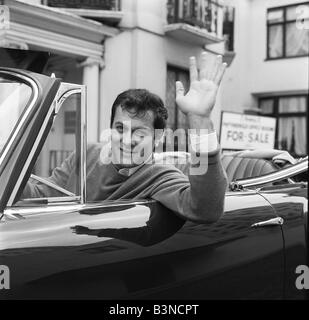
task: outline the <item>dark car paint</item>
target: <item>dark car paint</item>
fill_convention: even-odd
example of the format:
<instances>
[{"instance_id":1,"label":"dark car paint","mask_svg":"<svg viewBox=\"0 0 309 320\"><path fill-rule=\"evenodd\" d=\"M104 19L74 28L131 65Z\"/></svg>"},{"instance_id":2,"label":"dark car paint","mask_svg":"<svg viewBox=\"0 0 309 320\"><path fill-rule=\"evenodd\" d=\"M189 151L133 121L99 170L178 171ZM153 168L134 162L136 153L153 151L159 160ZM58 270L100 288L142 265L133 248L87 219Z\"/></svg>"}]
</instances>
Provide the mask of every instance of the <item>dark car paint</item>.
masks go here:
<instances>
[{"instance_id":1,"label":"dark car paint","mask_svg":"<svg viewBox=\"0 0 309 320\"><path fill-rule=\"evenodd\" d=\"M189 222L167 239L150 246L142 246L130 241L113 238L100 238L92 236L74 234L70 228L76 225L99 228L103 226L110 229L125 228L129 231L144 226L149 219L151 207L142 205L120 211L86 216L78 211L26 214L19 220L13 220L0 224L0 233L2 237L1 254L4 262L16 276L12 278L11 290L6 294L11 298L90 298L94 299L133 298L200 298L204 299L253 298L281 298L283 291L283 245L280 226L267 229L250 228L253 223L275 217L273 210L263 198L251 191L227 195L225 214L219 221L211 225L201 225ZM159 233L169 213L166 212L152 232Z\"/></svg>"},{"instance_id":2,"label":"dark car paint","mask_svg":"<svg viewBox=\"0 0 309 320\"><path fill-rule=\"evenodd\" d=\"M154 201L125 202L112 203L104 202L83 206L65 203L54 205L43 205L24 208L14 208L12 216L7 216L0 221L0 263L9 266L11 277L11 290L0 291L0 299L58 298L109 299L117 298L172 299L247 299L255 298L280 299L291 292L284 292L284 278L290 277L291 284L297 276L288 274L287 269L290 260L284 248L290 243L289 247L293 249L293 237L303 246L304 242L303 233L298 234L307 213L301 205L295 206L295 199L289 200L299 190L295 187L294 193L281 189L276 194L276 189L260 191L248 190L237 191L227 193L225 201L225 213L218 222L208 225L181 221L171 212ZM270 226L262 228L253 228L252 224L288 214L292 208L298 228L285 225ZM27 127L15 150L11 151L10 157L17 163L24 161L20 152L25 142L31 143L35 137L28 135L31 128ZM10 170L10 166L6 166L0 176L2 186L2 190L16 182L15 178L19 173L20 167L16 165L14 175ZM71 228L77 225L103 230L108 237L100 237L75 234ZM281 200L285 198L285 211L278 207L274 200L278 193ZM43 98L41 109L47 110L50 102ZM305 194L297 198L298 203L305 203ZM35 115L36 125L43 122L42 118ZM0 195L0 202L5 204L4 191ZM286 289L296 290L286 284ZM53 89L49 89L49 93L55 94Z\"/></svg>"}]
</instances>

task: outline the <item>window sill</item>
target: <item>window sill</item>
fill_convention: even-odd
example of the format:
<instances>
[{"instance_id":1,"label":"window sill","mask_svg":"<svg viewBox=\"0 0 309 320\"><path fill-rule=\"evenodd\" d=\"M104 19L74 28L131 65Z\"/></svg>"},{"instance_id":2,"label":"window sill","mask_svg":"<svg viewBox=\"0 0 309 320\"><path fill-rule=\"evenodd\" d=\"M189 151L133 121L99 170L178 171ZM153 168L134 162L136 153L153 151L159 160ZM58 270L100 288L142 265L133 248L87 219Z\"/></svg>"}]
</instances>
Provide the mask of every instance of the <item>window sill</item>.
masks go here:
<instances>
[{"instance_id":1,"label":"window sill","mask_svg":"<svg viewBox=\"0 0 309 320\"><path fill-rule=\"evenodd\" d=\"M288 59L301 58L308 57L309 59L309 54L305 54L305 55L292 56L284 57L269 58L265 58L264 61L268 61L281 60Z\"/></svg>"}]
</instances>

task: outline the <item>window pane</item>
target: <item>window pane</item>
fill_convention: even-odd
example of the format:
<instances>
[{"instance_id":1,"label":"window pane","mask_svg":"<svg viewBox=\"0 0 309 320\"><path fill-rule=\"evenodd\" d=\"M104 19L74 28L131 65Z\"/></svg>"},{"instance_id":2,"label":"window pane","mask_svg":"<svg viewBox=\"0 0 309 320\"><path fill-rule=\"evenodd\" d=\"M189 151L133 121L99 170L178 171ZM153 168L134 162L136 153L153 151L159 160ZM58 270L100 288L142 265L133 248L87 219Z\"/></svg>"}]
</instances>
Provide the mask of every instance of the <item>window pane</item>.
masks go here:
<instances>
[{"instance_id":1,"label":"window pane","mask_svg":"<svg viewBox=\"0 0 309 320\"><path fill-rule=\"evenodd\" d=\"M34 177L30 177L20 199L54 197L65 197L72 193L76 195L80 195L79 177L80 167L80 163L76 154L79 154L80 136L80 126L74 125L74 134L65 134L65 112L74 112L79 120L80 114L80 92L70 96L65 100L55 118L33 168L32 173L48 183L40 181ZM56 188L50 186L49 183L55 184L58 187L65 189L68 193L63 192ZM74 169L75 174L74 179L67 178L72 174Z\"/></svg>"},{"instance_id":2,"label":"window pane","mask_svg":"<svg viewBox=\"0 0 309 320\"><path fill-rule=\"evenodd\" d=\"M300 15L296 13L296 10L297 6L293 6L291 7L287 7L286 10L286 19L289 20L294 20L295 22L296 18Z\"/></svg>"},{"instance_id":3,"label":"window pane","mask_svg":"<svg viewBox=\"0 0 309 320\"><path fill-rule=\"evenodd\" d=\"M260 108L262 113L265 114L272 114L274 111L274 100L272 99L264 99L266 100L262 99L264 100L260 100Z\"/></svg>"},{"instance_id":4,"label":"window pane","mask_svg":"<svg viewBox=\"0 0 309 320\"><path fill-rule=\"evenodd\" d=\"M301 112L305 112L306 110L306 97L304 96L302 97L298 97L280 98L279 101L279 113L284 113Z\"/></svg>"},{"instance_id":5,"label":"window pane","mask_svg":"<svg viewBox=\"0 0 309 320\"><path fill-rule=\"evenodd\" d=\"M0 154L2 149L6 143L14 128L18 123L21 115L26 108L31 98L32 90L29 86L16 80L9 80L4 77L0 76Z\"/></svg>"},{"instance_id":6,"label":"window pane","mask_svg":"<svg viewBox=\"0 0 309 320\"><path fill-rule=\"evenodd\" d=\"M308 54L309 50L309 30L303 29L298 29L297 30L296 25L293 21L292 23L288 23L286 26L286 56L292 56L303 55Z\"/></svg>"},{"instance_id":7,"label":"window pane","mask_svg":"<svg viewBox=\"0 0 309 320\"><path fill-rule=\"evenodd\" d=\"M76 125L71 127L72 131L71 134L65 134L66 128L65 118L67 113L74 113L76 119L77 108L80 103L80 94L75 94L70 96L64 101L62 106L53 123L53 125L40 154L37 160L33 173L42 177L49 177L51 174L53 169L61 165L64 160L75 150L76 143L77 129Z\"/></svg>"},{"instance_id":8,"label":"window pane","mask_svg":"<svg viewBox=\"0 0 309 320\"><path fill-rule=\"evenodd\" d=\"M286 19L289 20L294 20L294 22L297 18L301 17L305 19L305 18L309 18L309 10L300 10L302 9L301 7L305 8L307 6L308 9L308 4L304 4L306 5L300 5L289 7L286 10Z\"/></svg>"},{"instance_id":9,"label":"window pane","mask_svg":"<svg viewBox=\"0 0 309 320\"><path fill-rule=\"evenodd\" d=\"M267 19L269 23L282 22L283 22L283 9L280 9L276 10L269 10L267 15Z\"/></svg>"},{"instance_id":10,"label":"window pane","mask_svg":"<svg viewBox=\"0 0 309 320\"><path fill-rule=\"evenodd\" d=\"M306 117L290 117L288 118L279 118L278 129L278 149L285 150L289 152L294 155L302 156L307 154L307 140L306 136L307 126Z\"/></svg>"},{"instance_id":11,"label":"window pane","mask_svg":"<svg viewBox=\"0 0 309 320\"><path fill-rule=\"evenodd\" d=\"M277 25L273 26L269 26L269 34L268 53L270 58L281 57L283 54L283 29L282 25Z\"/></svg>"}]
</instances>

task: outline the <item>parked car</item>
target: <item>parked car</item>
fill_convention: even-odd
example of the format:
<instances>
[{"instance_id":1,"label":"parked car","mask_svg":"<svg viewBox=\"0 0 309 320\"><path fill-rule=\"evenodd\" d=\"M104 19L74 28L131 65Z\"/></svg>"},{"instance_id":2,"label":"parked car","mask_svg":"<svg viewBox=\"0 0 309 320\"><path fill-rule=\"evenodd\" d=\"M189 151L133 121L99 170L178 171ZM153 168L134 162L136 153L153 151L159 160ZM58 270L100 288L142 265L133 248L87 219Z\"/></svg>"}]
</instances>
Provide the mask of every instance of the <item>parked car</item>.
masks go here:
<instances>
[{"instance_id":1,"label":"parked car","mask_svg":"<svg viewBox=\"0 0 309 320\"><path fill-rule=\"evenodd\" d=\"M282 169L270 170L262 175L230 178L230 188L226 191L224 216L213 224L199 224L183 220L162 205L150 199L88 202L86 198L85 168L86 152L86 88L82 85L64 83L59 79L19 69L0 68L0 265L7 266L10 272L10 289L0 290L0 299L160 299L306 299L306 290L299 290L295 285L298 275L295 268L300 265L308 265L308 216L307 187L306 174L308 167L307 157ZM74 149L76 153L78 182L75 194L50 183L46 178L53 167L59 164ZM29 178L44 183L62 195L56 197L27 199L22 196L23 190ZM101 237L78 234L72 231L76 225L103 230ZM64 139L57 135L60 129L65 132ZM292 180L301 175L302 179Z\"/></svg>"}]
</instances>

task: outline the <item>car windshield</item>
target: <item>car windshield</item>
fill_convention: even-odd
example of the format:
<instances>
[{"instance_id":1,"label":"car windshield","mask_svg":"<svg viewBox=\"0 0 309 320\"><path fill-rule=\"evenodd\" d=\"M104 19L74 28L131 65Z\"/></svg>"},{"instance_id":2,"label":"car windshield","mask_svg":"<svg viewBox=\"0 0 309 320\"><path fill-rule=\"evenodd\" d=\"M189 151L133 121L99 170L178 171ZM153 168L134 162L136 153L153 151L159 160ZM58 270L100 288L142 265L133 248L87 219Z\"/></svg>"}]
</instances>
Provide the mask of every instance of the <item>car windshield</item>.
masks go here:
<instances>
[{"instance_id":1,"label":"car windshield","mask_svg":"<svg viewBox=\"0 0 309 320\"><path fill-rule=\"evenodd\" d=\"M4 147L18 122L21 115L31 98L32 90L30 86L15 78L10 78L5 75L0 74L0 155Z\"/></svg>"}]
</instances>

